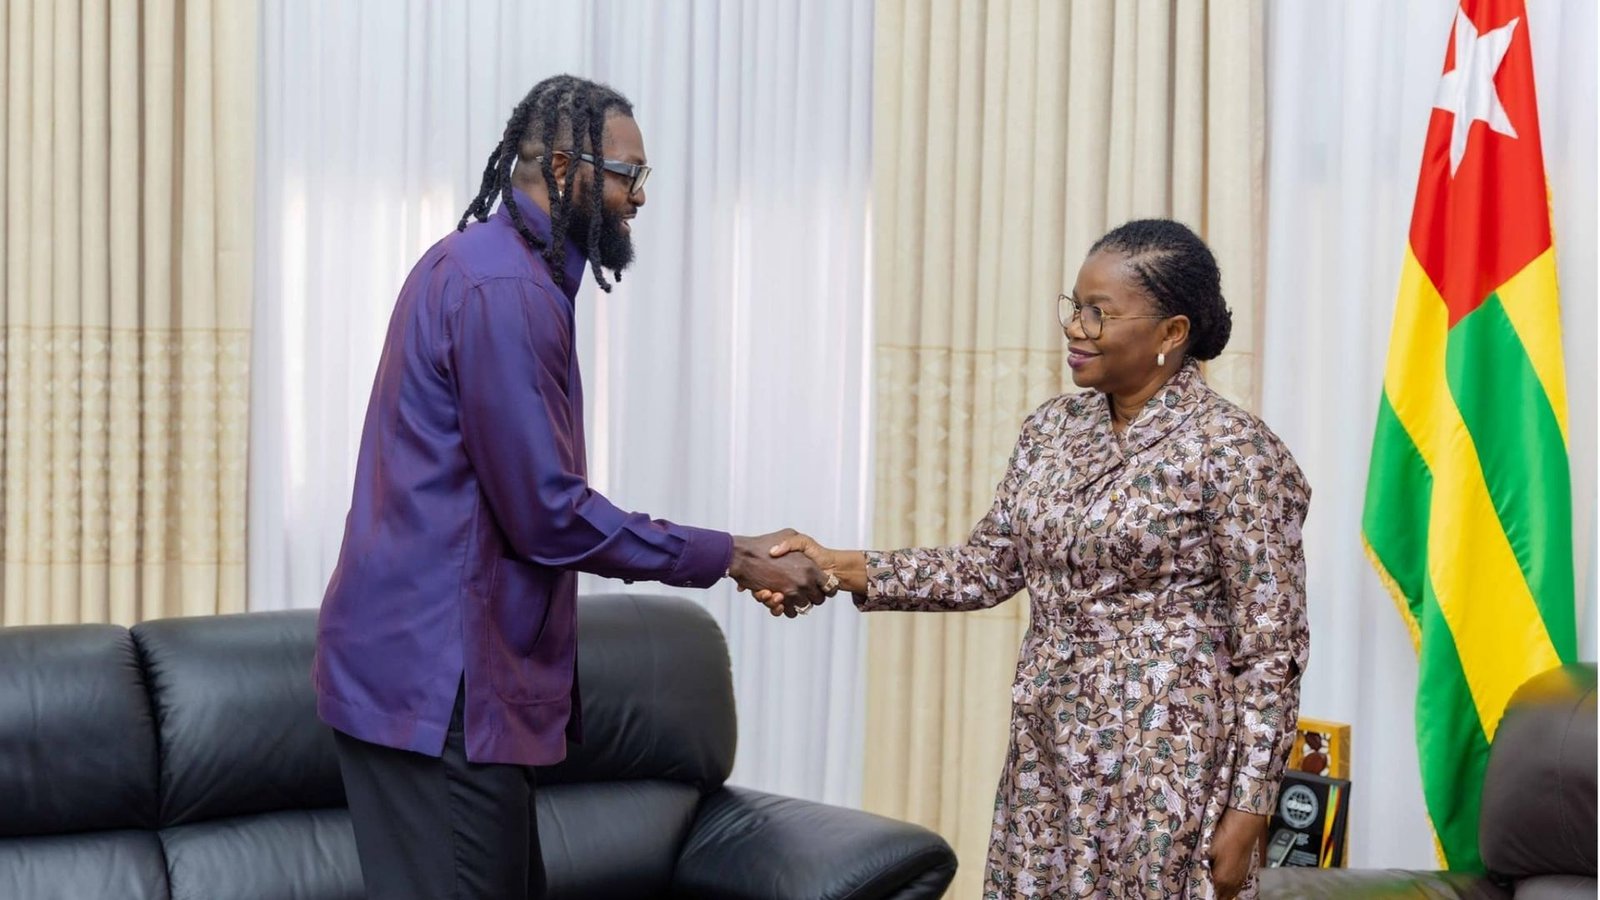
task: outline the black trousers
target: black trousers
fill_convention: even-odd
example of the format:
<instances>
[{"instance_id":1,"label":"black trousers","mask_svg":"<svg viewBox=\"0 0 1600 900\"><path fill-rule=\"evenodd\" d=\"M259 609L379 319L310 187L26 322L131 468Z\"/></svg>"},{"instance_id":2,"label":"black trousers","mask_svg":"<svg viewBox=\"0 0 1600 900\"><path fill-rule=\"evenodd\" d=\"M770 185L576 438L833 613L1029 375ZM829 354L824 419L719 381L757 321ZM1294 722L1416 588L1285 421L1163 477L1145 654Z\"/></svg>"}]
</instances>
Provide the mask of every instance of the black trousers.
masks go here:
<instances>
[{"instance_id":1,"label":"black trousers","mask_svg":"<svg viewBox=\"0 0 1600 900\"><path fill-rule=\"evenodd\" d=\"M464 751L463 700L459 691L441 758L368 743L334 730L338 753L368 899L386 900L543 900L546 886L535 815L533 770L526 766L468 763Z\"/></svg>"}]
</instances>

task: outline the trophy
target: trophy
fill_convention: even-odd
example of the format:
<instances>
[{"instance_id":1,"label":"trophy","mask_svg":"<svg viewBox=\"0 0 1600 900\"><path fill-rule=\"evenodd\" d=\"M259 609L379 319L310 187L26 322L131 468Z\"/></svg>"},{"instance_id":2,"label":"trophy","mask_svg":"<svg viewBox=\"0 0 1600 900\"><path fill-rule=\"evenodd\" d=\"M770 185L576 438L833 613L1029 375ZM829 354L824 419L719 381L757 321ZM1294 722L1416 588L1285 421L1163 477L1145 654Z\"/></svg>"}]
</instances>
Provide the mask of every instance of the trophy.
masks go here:
<instances>
[{"instance_id":1,"label":"trophy","mask_svg":"<svg viewBox=\"0 0 1600 900\"><path fill-rule=\"evenodd\" d=\"M1266 856L1267 866L1342 867L1345 863L1348 833L1350 725L1313 719L1301 719L1280 789L1278 802L1271 819Z\"/></svg>"}]
</instances>

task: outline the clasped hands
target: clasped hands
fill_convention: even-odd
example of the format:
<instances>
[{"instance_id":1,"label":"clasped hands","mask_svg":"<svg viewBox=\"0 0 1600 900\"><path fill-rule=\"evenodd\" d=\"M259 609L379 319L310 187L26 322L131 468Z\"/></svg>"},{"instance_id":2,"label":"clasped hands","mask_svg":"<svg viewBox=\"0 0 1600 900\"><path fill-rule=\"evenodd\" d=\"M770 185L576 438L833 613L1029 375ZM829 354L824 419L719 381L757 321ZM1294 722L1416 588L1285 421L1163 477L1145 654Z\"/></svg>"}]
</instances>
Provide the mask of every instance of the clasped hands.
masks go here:
<instances>
[{"instance_id":1,"label":"clasped hands","mask_svg":"<svg viewBox=\"0 0 1600 900\"><path fill-rule=\"evenodd\" d=\"M830 554L809 537L790 528L767 535L734 538L734 551L728 574L736 581L740 591L748 591L775 616L782 615L792 618L805 613L835 594L839 587L839 577L826 565Z\"/></svg>"}]
</instances>

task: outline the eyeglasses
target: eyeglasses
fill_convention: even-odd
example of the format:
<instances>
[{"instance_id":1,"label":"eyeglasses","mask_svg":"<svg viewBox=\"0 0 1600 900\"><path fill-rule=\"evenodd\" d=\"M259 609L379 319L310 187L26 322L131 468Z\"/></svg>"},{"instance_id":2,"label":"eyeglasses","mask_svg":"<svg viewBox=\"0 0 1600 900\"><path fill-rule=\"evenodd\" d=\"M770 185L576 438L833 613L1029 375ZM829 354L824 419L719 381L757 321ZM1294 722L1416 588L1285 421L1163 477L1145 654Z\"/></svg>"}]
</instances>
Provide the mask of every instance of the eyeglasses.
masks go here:
<instances>
[{"instance_id":1,"label":"eyeglasses","mask_svg":"<svg viewBox=\"0 0 1600 900\"><path fill-rule=\"evenodd\" d=\"M1164 315L1120 315L1106 314L1099 306L1082 304L1074 298L1062 293L1058 298L1058 320L1065 331L1075 318L1081 322L1085 337L1091 340L1101 338L1105 320L1122 319L1165 319L1171 317Z\"/></svg>"},{"instance_id":2,"label":"eyeglasses","mask_svg":"<svg viewBox=\"0 0 1600 900\"><path fill-rule=\"evenodd\" d=\"M620 175L630 180L628 191L630 196L643 190L652 170L650 166L634 164L597 157L591 154L557 150L552 153L558 153L587 162L605 171Z\"/></svg>"}]
</instances>

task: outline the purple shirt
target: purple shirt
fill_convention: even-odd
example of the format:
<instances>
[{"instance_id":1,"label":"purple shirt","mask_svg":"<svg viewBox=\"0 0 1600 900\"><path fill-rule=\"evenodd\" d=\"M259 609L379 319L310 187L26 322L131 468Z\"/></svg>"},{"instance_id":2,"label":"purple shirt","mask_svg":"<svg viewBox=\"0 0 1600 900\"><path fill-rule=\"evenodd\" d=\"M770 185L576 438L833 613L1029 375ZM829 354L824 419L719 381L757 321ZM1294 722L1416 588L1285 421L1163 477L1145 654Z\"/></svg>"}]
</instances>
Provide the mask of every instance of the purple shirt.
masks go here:
<instances>
[{"instance_id":1,"label":"purple shirt","mask_svg":"<svg viewBox=\"0 0 1600 900\"><path fill-rule=\"evenodd\" d=\"M503 205L489 220L443 238L428 251L408 276L392 315L364 425L351 506L338 563L322 603L313 676L322 721L365 742L440 755L458 687L464 676L466 753L471 761L543 766L565 758L567 738L580 739L575 672L576 571L701 588L717 583L731 562L732 539L725 533L680 526L619 509L587 485L582 396L574 332L574 298L587 261L569 240L559 288L545 260L527 248ZM518 208L535 235L549 239L549 217L518 192Z\"/></svg>"}]
</instances>

